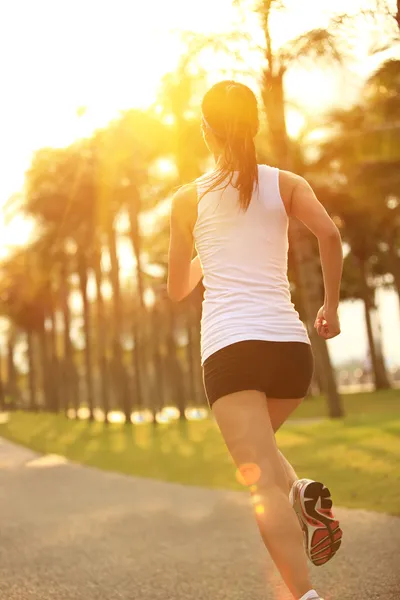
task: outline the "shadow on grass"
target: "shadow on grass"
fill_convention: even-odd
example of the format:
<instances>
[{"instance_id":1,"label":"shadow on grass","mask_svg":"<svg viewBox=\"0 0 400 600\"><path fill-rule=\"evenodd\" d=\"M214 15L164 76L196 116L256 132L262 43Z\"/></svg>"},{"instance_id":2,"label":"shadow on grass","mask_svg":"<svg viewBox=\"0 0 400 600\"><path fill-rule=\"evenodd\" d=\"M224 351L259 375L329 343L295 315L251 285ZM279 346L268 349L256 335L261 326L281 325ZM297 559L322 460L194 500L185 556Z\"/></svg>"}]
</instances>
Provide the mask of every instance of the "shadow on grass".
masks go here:
<instances>
[{"instance_id":1,"label":"shadow on grass","mask_svg":"<svg viewBox=\"0 0 400 600\"><path fill-rule=\"evenodd\" d=\"M133 426L82 421L71 421L60 415L14 413L8 423L0 425L0 435L38 451L63 455L71 460L111 471L192 485L236 490L243 489L235 479L235 469L215 424L212 420L181 422L160 425L144 424ZM320 480L330 487L335 501L344 506L366 508L400 514L398 465L400 461L398 438L400 433L400 417L373 414L350 417L344 420L326 421L317 424L285 426L277 435L278 444L300 476Z\"/></svg>"}]
</instances>

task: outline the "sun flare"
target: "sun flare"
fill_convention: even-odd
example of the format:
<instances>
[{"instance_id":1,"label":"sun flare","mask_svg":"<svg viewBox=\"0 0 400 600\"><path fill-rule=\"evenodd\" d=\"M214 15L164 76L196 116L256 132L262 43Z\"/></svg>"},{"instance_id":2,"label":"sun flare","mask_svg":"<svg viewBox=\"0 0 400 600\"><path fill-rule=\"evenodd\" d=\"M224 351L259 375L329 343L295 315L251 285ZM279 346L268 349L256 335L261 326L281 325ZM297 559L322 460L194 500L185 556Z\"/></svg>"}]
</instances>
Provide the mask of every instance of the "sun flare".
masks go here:
<instances>
[{"instance_id":1,"label":"sun flare","mask_svg":"<svg viewBox=\"0 0 400 600\"><path fill-rule=\"evenodd\" d=\"M181 34L185 32L218 36L246 27L256 43L263 43L257 16L250 10L237 9L231 0L205 0L195 3L184 0L155 0L149 4L122 0L100 2L89 0L83 3L76 0L54 2L50 0L25 1L15 0L7 5L0 42L0 54L9 58L0 71L3 92L0 116L0 158L7 167L3 172L0 183L0 206L5 203L11 194L21 189L25 171L29 166L34 150L46 146L64 146L104 125L122 110L134 107L145 107L156 102L162 77L168 72L174 70L184 49ZM326 11L318 0L305 0L301 8L292 0L286 0L294 19L275 17L273 31L276 47L292 36L326 21ZM331 100L335 81L328 76L310 77L293 73L288 80L289 92L304 107L313 109ZM20 223L15 227L0 218L0 247L24 244L32 229ZM262 64L262 56L248 53L243 46L243 53L256 83ZM297 136L302 126L300 111L289 114L290 135ZM218 75L219 64L211 53L206 55L202 65L213 77ZM168 161L159 162L159 174L168 178L172 168ZM225 57L220 66L234 69L239 66L232 57L230 64ZM345 2L338 2L337 10L341 10Z\"/></svg>"}]
</instances>

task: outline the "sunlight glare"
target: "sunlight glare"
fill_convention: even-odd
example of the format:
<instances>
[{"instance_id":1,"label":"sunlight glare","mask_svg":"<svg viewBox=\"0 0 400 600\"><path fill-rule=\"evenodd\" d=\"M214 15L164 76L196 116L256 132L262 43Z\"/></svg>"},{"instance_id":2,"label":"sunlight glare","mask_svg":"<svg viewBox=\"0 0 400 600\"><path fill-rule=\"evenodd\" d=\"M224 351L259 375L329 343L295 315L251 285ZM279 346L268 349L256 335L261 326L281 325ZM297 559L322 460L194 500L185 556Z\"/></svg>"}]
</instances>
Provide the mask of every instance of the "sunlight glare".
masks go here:
<instances>
[{"instance_id":1,"label":"sunlight glare","mask_svg":"<svg viewBox=\"0 0 400 600\"><path fill-rule=\"evenodd\" d=\"M142 411L134 411L131 415L131 419L132 423L140 424L143 423L151 423L153 419L152 411L148 410L144 410Z\"/></svg>"},{"instance_id":2,"label":"sunlight glare","mask_svg":"<svg viewBox=\"0 0 400 600\"><path fill-rule=\"evenodd\" d=\"M162 412L158 412L155 417L158 424L168 424L170 421L169 416Z\"/></svg>"},{"instance_id":3,"label":"sunlight glare","mask_svg":"<svg viewBox=\"0 0 400 600\"><path fill-rule=\"evenodd\" d=\"M162 409L162 412L166 414L170 420L175 420L179 418L179 410L175 407L171 406L167 406Z\"/></svg>"},{"instance_id":4,"label":"sunlight glare","mask_svg":"<svg viewBox=\"0 0 400 600\"><path fill-rule=\"evenodd\" d=\"M207 409L205 408L199 407L201 408L189 408L185 410L185 415L188 420L202 420L207 418L209 413Z\"/></svg>"},{"instance_id":5,"label":"sunlight glare","mask_svg":"<svg viewBox=\"0 0 400 600\"><path fill-rule=\"evenodd\" d=\"M103 409L96 407L98 408L94 408L93 413L94 419L98 422L104 422L105 420L105 414Z\"/></svg>"},{"instance_id":6,"label":"sunlight glare","mask_svg":"<svg viewBox=\"0 0 400 600\"><path fill-rule=\"evenodd\" d=\"M167 125L170 126L174 125L175 121L175 117L174 116L170 114L171 115L167 115L163 118L163 122Z\"/></svg>"},{"instance_id":7,"label":"sunlight glare","mask_svg":"<svg viewBox=\"0 0 400 600\"><path fill-rule=\"evenodd\" d=\"M68 459L63 456L58 455L54 454L45 454L26 463L26 468L43 468L64 465L68 463Z\"/></svg>"},{"instance_id":8,"label":"sunlight glare","mask_svg":"<svg viewBox=\"0 0 400 600\"><path fill-rule=\"evenodd\" d=\"M146 288L143 295L143 299L145 304L147 308L151 308L154 306L156 299L155 293L153 289L149 287L147 288Z\"/></svg>"},{"instance_id":9,"label":"sunlight glare","mask_svg":"<svg viewBox=\"0 0 400 600\"><path fill-rule=\"evenodd\" d=\"M110 411L108 415L108 421L113 424L124 423L125 421L125 416L123 412L119 411Z\"/></svg>"},{"instance_id":10,"label":"sunlight glare","mask_svg":"<svg viewBox=\"0 0 400 600\"><path fill-rule=\"evenodd\" d=\"M157 174L161 175L163 178L170 177L175 177L177 174L177 170L175 162L171 159L167 158L161 158L154 164L154 168Z\"/></svg>"},{"instance_id":11,"label":"sunlight glare","mask_svg":"<svg viewBox=\"0 0 400 600\"><path fill-rule=\"evenodd\" d=\"M121 0L117 3L71 0L39 0L35 2L14 0L7 3L0 40L0 54L9 57L2 68L1 81L4 91L0 116L0 161L7 166L0 181L0 206L23 185L24 171L28 168L34 151L44 146L59 147L67 145L79 137L87 136L119 115L120 111L136 107L147 107L157 100L161 78L175 69L182 52L181 32L186 31L214 36L246 28L256 43L264 44L258 16L252 10L244 9L245 22L241 23L238 13L231 0L204 0L200 3L192 3L185 0L154 0L151 4ZM365 59L368 33L360 46L357 65L351 72L345 95L338 78L321 71L291 70L286 81L289 97L311 112L352 97L358 84L354 74L363 72L371 66ZM271 22L275 48L307 29L326 25L331 8L322 6L321 0L287 0L292 19L285 14L275 14ZM13 228L0 221L0 245L25 243L31 233L29 227L21 222ZM221 78L221 69L234 70L237 64L229 58L207 54L202 64L212 79ZM253 81L261 66L262 57L244 47L242 52ZM289 134L296 136L301 129L300 121L288 116ZM334 11L349 10L349 0L337 0ZM173 175L165 163L159 173L164 177ZM168 113L163 121L173 125L174 117ZM355 12L360 4L360 0L351 3ZM156 110L160 115L166 108L159 105Z\"/></svg>"},{"instance_id":12,"label":"sunlight glare","mask_svg":"<svg viewBox=\"0 0 400 600\"><path fill-rule=\"evenodd\" d=\"M89 419L90 413L90 411L88 407L80 407L77 412L77 415L78 419L85 420Z\"/></svg>"},{"instance_id":13,"label":"sunlight glare","mask_svg":"<svg viewBox=\"0 0 400 600\"><path fill-rule=\"evenodd\" d=\"M286 116L286 123L289 136L293 138L297 138L300 134L304 127L306 122L304 115L298 111L288 109Z\"/></svg>"}]
</instances>

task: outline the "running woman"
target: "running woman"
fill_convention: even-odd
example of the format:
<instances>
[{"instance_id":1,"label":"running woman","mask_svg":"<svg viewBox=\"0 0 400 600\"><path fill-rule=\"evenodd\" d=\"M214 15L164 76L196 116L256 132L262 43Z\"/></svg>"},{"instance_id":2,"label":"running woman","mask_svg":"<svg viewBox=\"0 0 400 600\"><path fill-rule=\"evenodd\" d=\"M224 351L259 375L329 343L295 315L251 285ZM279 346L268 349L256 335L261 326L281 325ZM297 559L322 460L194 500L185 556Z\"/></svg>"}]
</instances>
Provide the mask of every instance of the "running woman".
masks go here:
<instances>
[{"instance_id":1,"label":"running woman","mask_svg":"<svg viewBox=\"0 0 400 600\"><path fill-rule=\"evenodd\" d=\"M313 373L313 357L308 335L291 301L287 272L288 236L288 218L293 217L304 223L318 239L325 286L325 301L316 318L315 326L320 336L327 340L341 333L338 317L339 292L343 261L341 239L337 228L305 180L295 174L257 163L254 140L259 124L257 99L247 86L231 81L223 81L211 87L202 100L202 127L205 141L215 160L215 170L190 184L182 187L175 195L172 203L169 260L168 291L172 300L179 301L192 292L202 278L205 289L202 319L201 354L205 388L209 403L232 458L249 486L262 539L295 600L316 600L320 598L311 585L307 565L307 556L316 565L322 565L335 555L342 536L338 521L333 517L329 490L321 483L308 480L299 480L292 467L276 447L275 433L299 405L307 393ZM194 244L198 255L192 260Z\"/></svg>"}]
</instances>

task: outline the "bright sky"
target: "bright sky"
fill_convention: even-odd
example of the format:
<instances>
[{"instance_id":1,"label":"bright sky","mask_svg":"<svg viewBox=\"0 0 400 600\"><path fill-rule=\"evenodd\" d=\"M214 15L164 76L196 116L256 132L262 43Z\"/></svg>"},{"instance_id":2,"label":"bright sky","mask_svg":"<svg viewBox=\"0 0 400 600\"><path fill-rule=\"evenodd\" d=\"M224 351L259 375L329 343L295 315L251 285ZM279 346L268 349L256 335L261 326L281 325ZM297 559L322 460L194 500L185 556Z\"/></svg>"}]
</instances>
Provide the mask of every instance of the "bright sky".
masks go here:
<instances>
[{"instance_id":1,"label":"bright sky","mask_svg":"<svg viewBox=\"0 0 400 600\"><path fill-rule=\"evenodd\" d=\"M183 0L149 0L145 2L134 0L15 0L0 4L0 80L2 91L0 117L0 159L2 165L7 165L0 180L0 205L22 185L24 172L34 150L44 145L63 145L113 117L120 109L149 104L155 99L158 84L163 74L175 67L181 47L176 31L190 30L202 33L222 33L238 28L238 12L232 8L232 0L204 0L198 2ZM304 0L300 3L289 0L292 18L279 17L272 25L277 46L304 29L326 23L326 16L319 0ZM291 75L290 86L300 104L307 104L309 112L330 104L334 98L339 98L337 77L324 77L321 84L321 73L307 76L301 73ZM248 10L246 19L248 28L261 44L262 38L257 30L257 17ZM302 122L291 112L288 124L294 133ZM16 232L0 230L3 244L15 239ZM88 107L86 116L79 121L75 111L82 106ZM351 76L346 94L351 97L357 85ZM359 58L365 55L364 43L360 38L358 46ZM346 8L347 0L336 1L337 11Z\"/></svg>"},{"instance_id":2,"label":"bright sky","mask_svg":"<svg viewBox=\"0 0 400 600\"><path fill-rule=\"evenodd\" d=\"M0 4L0 84L2 91L0 102L0 207L11 195L22 187L24 174L35 149L48 145L62 146L106 123L121 109L147 105L155 100L160 77L175 67L182 47L177 32L183 30L215 34L244 29L230 0L62 0L14 0ZM355 98L362 78L373 66L374 59L367 59L367 38L360 35L355 46L356 58L344 71L326 76L322 73L300 71L291 75L288 82L290 98L312 115L346 98L350 101ZM275 44L279 45L306 29L323 25L327 22L326 4L318 0L286 0L293 18L278 17L272 22ZM0 214L0 257L8 245L25 241L30 225L17 220L5 227ZM263 41L258 28L256 15L247 10L246 27L260 45ZM287 124L294 135L301 125L298 113L291 111ZM348 0L336 0L335 8L338 12L350 9ZM368 0L352 0L353 11L361 4L368 4ZM257 70L257 60L253 55L248 57L251 68ZM77 118L77 108L87 107L86 116Z\"/></svg>"}]
</instances>

